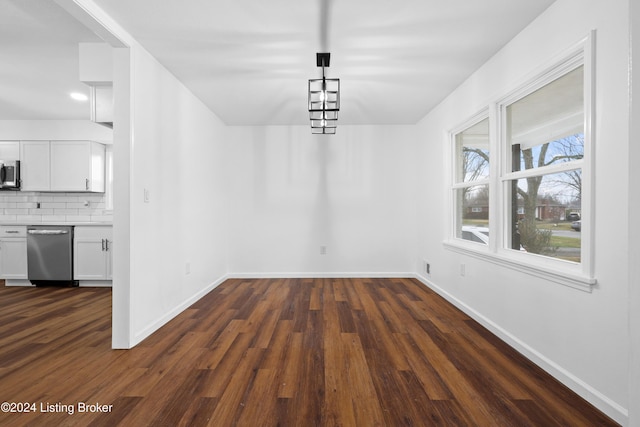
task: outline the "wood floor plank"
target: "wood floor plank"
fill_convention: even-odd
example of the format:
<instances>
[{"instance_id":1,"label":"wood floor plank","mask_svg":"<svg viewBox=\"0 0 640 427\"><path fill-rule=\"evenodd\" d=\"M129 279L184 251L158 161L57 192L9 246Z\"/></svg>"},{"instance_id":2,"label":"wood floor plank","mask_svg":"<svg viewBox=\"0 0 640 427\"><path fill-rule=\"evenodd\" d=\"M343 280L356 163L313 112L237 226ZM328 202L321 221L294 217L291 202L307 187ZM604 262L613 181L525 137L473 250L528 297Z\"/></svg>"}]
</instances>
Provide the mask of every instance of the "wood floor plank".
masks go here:
<instances>
[{"instance_id":1,"label":"wood floor plank","mask_svg":"<svg viewBox=\"0 0 640 427\"><path fill-rule=\"evenodd\" d=\"M220 396L220 400L208 424L212 426L236 425L238 417L244 408L245 404L243 400L251 381L255 375L255 371L258 363L265 350L256 348L248 348L236 365L234 370L229 379L228 385Z\"/></svg>"},{"instance_id":2,"label":"wood floor plank","mask_svg":"<svg viewBox=\"0 0 640 427\"><path fill-rule=\"evenodd\" d=\"M254 380L250 385L245 401L241 403L242 410L238 419L238 425L244 425L267 426L276 425L278 421L277 412L277 400L276 396L278 385L278 370L274 369L257 369Z\"/></svg>"},{"instance_id":3,"label":"wood floor plank","mask_svg":"<svg viewBox=\"0 0 640 427\"><path fill-rule=\"evenodd\" d=\"M332 279L228 279L132 350L111 350L111 290L102 288L14 288L0 286L0 400L73 405L83 402L113 405L108 413L0 413L0 425L5 426L252 426L565 426L616 426L611 420L414 278Z\"/></svg>"},{"instance_id":4,"label":"wood floor plank","mask_svg":"<svg viewBox=\"0 0 640 427\"><path fill-rule=\"evenodd\" d=\"M303 334L300 332L294 332L291 337L283 369L283 373L281 377L281 382L278 389L277 398L294 398L298 389L298 385L300 377L299 372L302 361L302 352Z\"/></svg>"},{"instance_id":5,"label":"wood floor plank","mask_svg":"<svg viewBox=\"0 0 640 427\"><path fill-rule=\"evenodd\" d=\"M323 316L324 340L323 344L324 360L324 366L325 398L323 414L323 425L356 425L356 419L350 393L350 385L348 369L348 359L344 357L346 349L341 338L341 323L339 317L338 304L343 304L336 301L335 286L325 286L323 296Z\"/></svg>"},{"instance_id":6,"label":"wood floor plank","mask_svg":"<svg viewBox=\"0 0 640 427\"><path fill-rule=\"evenodd\" d=\"M356 333L341 333L342 347L345 352L342 358L345 365L349 388L345 391L350 398L346 400L353 408L356 422L352 425L380 426L384 425L384 416L381 401L384 397L377 394L371 372L367 363L364 349L361 344L359 337ZM344 425L351 425L346 422Z\"/></svg>"}]
</instances>

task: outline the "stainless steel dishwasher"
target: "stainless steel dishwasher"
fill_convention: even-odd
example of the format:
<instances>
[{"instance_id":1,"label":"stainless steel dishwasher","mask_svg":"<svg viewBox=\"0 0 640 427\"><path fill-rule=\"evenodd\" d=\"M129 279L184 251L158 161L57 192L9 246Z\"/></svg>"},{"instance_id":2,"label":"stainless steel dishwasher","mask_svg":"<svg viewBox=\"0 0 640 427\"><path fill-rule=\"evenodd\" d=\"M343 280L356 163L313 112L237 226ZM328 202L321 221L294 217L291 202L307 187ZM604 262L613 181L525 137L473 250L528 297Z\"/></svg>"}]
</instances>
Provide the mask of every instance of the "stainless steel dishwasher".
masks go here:
<instances>
[{"instance_id":1,"label":"stainless steel dishwasher","mask_svg":"<svg viewBox=\"0 0 640 427\"><path fill-rule=\"evenodd\" d=\"M27 226L27 262L28 278L32 284L39 286L46 285L78 285L73 279L73 226Z\"/></svg>"}]
</instances>

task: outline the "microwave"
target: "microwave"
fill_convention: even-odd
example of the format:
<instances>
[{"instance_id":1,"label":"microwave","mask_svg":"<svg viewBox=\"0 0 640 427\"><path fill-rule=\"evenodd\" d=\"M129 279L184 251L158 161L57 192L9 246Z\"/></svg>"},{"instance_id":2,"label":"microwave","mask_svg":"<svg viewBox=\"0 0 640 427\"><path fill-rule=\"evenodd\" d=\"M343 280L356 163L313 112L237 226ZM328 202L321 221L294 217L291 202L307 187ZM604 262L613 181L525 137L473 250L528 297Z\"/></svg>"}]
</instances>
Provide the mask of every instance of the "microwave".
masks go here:
<instances>
[{"instance_id":1,"label":"microwave","mask_svg":"<svg viewBox=\"0 0 640 427\"><path fill-rule=\"evenodd\" d=\"M0 190L20 190L20 161L8 161L0 160Z\"/></svg>"}]
</instances>

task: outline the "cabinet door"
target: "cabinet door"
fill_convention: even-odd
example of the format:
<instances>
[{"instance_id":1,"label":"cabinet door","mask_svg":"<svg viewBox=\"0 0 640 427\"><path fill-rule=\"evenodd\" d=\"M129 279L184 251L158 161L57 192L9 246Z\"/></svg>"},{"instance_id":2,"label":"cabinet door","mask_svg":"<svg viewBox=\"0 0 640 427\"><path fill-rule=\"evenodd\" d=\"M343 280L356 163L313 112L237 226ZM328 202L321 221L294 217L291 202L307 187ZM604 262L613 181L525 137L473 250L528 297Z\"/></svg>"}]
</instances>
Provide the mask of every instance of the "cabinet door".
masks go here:
<instances>
[{"instance_id":1,"label":"cabinet door","mask_svg":"<svg viewBox=\"0 0 640 427\"><path fill-rule=\"evenodd\" d=\"M0 277L3 279L27 279L27 247L26 238L8 238L6 239L0 239Z\"/></svg>"},{"instance_id":2,"label":"cabinet door","mask_svg":"<svg viewBox=\"0 0 640 427\"><path fill-rule=\"evenodd\" d=\"M89 141L51 141L51 191L88 191L90 187L91 169L90 171L91 147Z\"/></svg>"},{"instance_id":3,"label":"cabinet door","mask_svg":"<svg viewBox=\"0 0 640 427\"><path fill-rule=\"evenodd\" d=\"M111 270L112 228L103 226L76 226L74 234L74 280L112 280L112 275Z\"/></svg>"},{"instance_id":4,"label":"cabinet door","mask_svg":"<svg viewBox=\"0 0 640 427\"><path fill-rule=\"evenodd\" d=\"M20 160L20 146L19 141L0 141L0 160Z\"/></svg>"},{"instance_id":5,"label":"cabinet door","mask_svg":"<svg viewBox=\"0 0 640 427\"><path fill-rule=\"evenodd\" d=\"M21 190L26 191L50 191L50 145L49 141L22 141L20 145L21 171L21 177L22 183Z\"/></svg>"},{"instance_id":6,"label":"cabinet door","mask_svg":"<svg viewBox=\"0 0 640 427\"><path fill-rule=\"evenodd\" d=\"M94 192L105 192L105 184L106 178L105 174L106 158L106 149L105 145L94 142L90 142L90 149L91 155L90 160L90 170L91 170L89 186L88 190Z\"/></svg>"},{"instance_id":7,"label":"cabinet door","mask_svg":"<svg viewBox=\"0 0 640 427\"><path fill-rule=\"evenodd\" d=\"M107 280L107 269L105 251L105 243L104 239L86 238L76 238L74 244L74 280Z\"/></svg>"}]
</instances>

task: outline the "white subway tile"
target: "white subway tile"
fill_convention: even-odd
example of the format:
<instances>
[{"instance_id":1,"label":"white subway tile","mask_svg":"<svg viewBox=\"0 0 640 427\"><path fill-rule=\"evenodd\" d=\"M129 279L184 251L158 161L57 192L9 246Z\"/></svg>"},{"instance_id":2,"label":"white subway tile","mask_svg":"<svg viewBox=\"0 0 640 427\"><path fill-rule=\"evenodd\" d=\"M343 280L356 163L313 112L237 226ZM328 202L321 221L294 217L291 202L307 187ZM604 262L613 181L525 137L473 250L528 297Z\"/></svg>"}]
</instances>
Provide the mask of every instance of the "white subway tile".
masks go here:
<instances>
[{"instance_id":1,"label":"white subway tile","mask_svg":"<svg viewBox=\"0 0 640 427\"><path fill-rule=\"evenodd\" d=\"M43 215L42 217L42 221L45 222L64 222L66 221L66 217L62 215Z\"/></svg>"},{"instance_id":2,"label":"white subway tile","mask_svg":"<svg viewBox=\"0 0 640 427\"><path fill-rule=\"evenodd\" d=\"M5 213L11 215L26 215L30 213L29 210L30 209L14 208L7 208L6 210L5 208Z\"/></svg>"},{"instance_id":3,"label":"white subway tile","mask_svg":"<svg viewBox=\"0 0 640 427\"><path fill-rule=\"evenodd\" d=\"M83 202L79 202L75 201L77 202L67 202L66 204L66 208L84 209L85 207Z\"/></svg>"},{"instance_id":4,"label":"white subway tile","mask_svg":"<svg viewBox=\"0 0 640 427\"><path fill-rule=\"evenodd\" d=\"M50 209L48 208L57 209L62 209L66 208L66 203L62 202L42 202L41 204L41 208L45 208Z\"/></svg>"},{"instance_id":5,"label":"white subway tile","mask_svg":"<svg viewBox=\"0 0 640 427\"><path fill-rule=\"evenodd\" d=\"M36 215L53 215L54 211L53 209L29 209L29 214Z\"/></svg>"},{"instance_id":6,"label":"white subway tile","mask_svg":"<svg viewBox=\"0 0 640 427\"><path fill-rule=\"evenodd\" d=\"M91 221L100 222L111 222L113 221L113 217L110 215L92 215L91 217Z\"/></svg>"},{"instance_id":7,"label":"white subway tile","mask_svg":"<svg viewBox=\"0 0 640 427\"><path fill-rule=\"evenodd\" d=\"M42 221L42 216L38 215L16 215L16 220L20 222L32 222L37 223Z\"/></svg>"},{"instance_id":8,"label":"white subway tile","mask_svg":"<svg viewBox=\"0 0 640 427\"><path fill-rule=\"evenodd\" d=\"M72 215L78 215L78 210L76 209L69 209L63 208L65 209L54 209L54 214L59 215L63 215L67 216Z\"/></svg>"}]
</instances>

